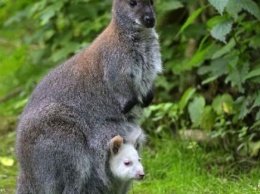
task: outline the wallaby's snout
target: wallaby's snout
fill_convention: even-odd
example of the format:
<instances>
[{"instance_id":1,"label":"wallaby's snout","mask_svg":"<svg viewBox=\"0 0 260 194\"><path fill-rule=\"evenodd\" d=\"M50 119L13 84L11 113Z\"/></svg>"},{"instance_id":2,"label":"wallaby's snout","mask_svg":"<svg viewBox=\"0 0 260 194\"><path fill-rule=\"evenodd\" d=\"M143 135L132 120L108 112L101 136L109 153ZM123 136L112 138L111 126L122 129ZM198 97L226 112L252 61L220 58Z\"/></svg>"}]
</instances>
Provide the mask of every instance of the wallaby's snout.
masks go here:
<instances>
[{"instance_id":1,"label":"wallaby's snout","mask_svg":"<svg viewBox=\"0 0 260 194\"><path fill-rule=\"evenodd\" d=\"M143 20L145 20L143 22L145 27L149 28L153 28L155 25L155 19L154 14L148 14L150 15L147 14L145 15Z\"/></svg>"},{"instance_id":2,"label":"wallaby's snout","mask_svg":"<svg viewBox=\"0 0 260 194\"><path fill-rule=\"evenodd\" d=\"M136 177L137 180L141 180L144 179L145 175L146 174L142 171L143 172L139 172Z\"/></svg>"},{"instance_id":3,"label":"wallaby's snout","mask_svg":"<svg viewBox=\"0 0 260 194\"><path fill-rule=\"evenodd\" d=\"M140 18L141 22L142 23L144 27L149 28L153 28L155 25L155 21L156 21L155 17L155 13L154 9L153 4L150 3L152 2L147 2L149 3L143 4L142 9L142 17Z\"/></svg>"}]
</instances>

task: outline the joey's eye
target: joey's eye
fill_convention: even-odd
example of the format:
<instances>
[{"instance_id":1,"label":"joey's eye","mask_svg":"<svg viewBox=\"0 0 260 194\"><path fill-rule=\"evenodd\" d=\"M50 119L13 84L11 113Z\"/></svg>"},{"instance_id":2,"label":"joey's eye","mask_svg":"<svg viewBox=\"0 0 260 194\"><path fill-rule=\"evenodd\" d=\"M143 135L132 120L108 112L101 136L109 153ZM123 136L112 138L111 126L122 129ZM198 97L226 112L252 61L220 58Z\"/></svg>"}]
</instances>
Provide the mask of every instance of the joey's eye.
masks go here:
<instances>
[{"instance_id":1,"label":"joey's eye","mask_svg":"<svg viewBox=\"0 0 260 194\"><path fill-rule=\"evenodd\" d=\"M125 161L124 164L126 166L130 166L132 164L131 161Z\"/></svg>"},{"instance_id":2,"label":"joey's eye","mask_svg":"<svg viewBox=\"0 0 260 194\"><path fill-rule=\"evenodd\" d=\"M141 158L139 158L138 160L140 163L141 159Z\"/></svg>"},{"instance_id":3,"label":"joey's eye","mask_svg":"<svg viewBox=\"0 0 260 194\"><path fill-rule=\"evenodd\" d=\"M129 4L131 7L135 7L137 5L137 1L135 0L131 0Z\"/></svg>"},{"instance_id":4,"label":"joey's eye","mask_svg":"<svg viewBox=\"0 0 260 194\"><path fill-rule=\"evenodd\" d=\"M154 1L152 0L150 1L152 6L154 5Z\"/></svg>"}]
</instances>

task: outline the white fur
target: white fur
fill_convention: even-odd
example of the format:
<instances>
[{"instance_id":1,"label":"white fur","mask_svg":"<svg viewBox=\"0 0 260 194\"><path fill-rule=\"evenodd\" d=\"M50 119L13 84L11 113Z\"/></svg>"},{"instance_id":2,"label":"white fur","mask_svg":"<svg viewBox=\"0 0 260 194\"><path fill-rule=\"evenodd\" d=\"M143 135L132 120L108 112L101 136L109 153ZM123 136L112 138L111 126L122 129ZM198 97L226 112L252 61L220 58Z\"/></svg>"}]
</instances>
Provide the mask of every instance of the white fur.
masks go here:
<instances>
[{"instance_id":1,"label":"white fur","mask_svg":"<svg viewBox=\"0 0 260 194\"><path fill-rule=\"evenodd\" d=\"M139 19L136 19L135 22L136 24L141 25L142 25L142 24Z\"/></svg>"},{"instance_id":2,"label":"white fur","mask_svg":"<svg viewBox=\"0 0 260 194\"><path fill-rule=\"evenodd\" d=\"M140 161L140 159L137 151L132 144L122 144L120 148L119 149L117 154L111 156L110 161L110 169L114 176L124 181L128 181L134 179L140 179L139 175L144 173L143 167ZM130 162L130 165L125 165L125 162Z\"/></svg>"}]
</instances>

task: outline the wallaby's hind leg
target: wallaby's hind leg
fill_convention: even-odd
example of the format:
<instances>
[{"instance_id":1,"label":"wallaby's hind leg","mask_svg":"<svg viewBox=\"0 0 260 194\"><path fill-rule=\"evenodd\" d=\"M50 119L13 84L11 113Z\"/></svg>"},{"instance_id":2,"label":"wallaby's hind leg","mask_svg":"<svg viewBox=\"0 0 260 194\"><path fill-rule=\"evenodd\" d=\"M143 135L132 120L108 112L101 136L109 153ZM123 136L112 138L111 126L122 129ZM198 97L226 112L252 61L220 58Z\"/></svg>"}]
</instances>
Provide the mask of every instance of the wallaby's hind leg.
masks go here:
<instances>
[{"instance_id":1,"label":"wallaby's hind leg","mask_svg":"<svg viewBox=\"0 0 260 194\"><path fill-rule=\"evenodd\" d=\"M90 162L87 150L86 141L83 136L80 136L80 131L72 132L61 129L58 133L46 134L42 134L42 136L36 144L32 145L24 143L24 146L30 146L30 159L20 156L21 172L25 173L18 181L17 194L31 194L31 190L33 194L81 194L85 186L90 173ZM29 188L25 188L21 185L24 183L30 183ZM31 172L26 172L26 171L30 165ZM26 170L22 170L24 166Z\"/></svg>"}]
</instances>

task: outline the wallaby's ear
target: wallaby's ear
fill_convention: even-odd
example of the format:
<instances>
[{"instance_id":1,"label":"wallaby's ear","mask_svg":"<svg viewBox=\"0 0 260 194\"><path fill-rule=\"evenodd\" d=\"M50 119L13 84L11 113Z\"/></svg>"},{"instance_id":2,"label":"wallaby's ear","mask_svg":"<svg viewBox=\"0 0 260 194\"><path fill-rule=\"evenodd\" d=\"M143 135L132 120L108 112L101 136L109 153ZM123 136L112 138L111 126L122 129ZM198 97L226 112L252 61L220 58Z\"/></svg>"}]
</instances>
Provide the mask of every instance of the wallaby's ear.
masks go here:
<instances>
[{"instance_id":1,"label":"wallaby's ear","mask_svg":"<svg viewBox=\"0 0 260 194\"><path fill-rule=\"evenodd\" d=\"M144 133L143 133L141 128L137 126L135 126L135 130L134 130L128 135L129 139L128 137L129 140L128 140L131 144L135 145L136 143L140 141L141 142L143 142L145 139Z\"/></svg>"},{"instance_id":2,"label":"wallaby's ear","mask_svg":"<svg viewBox=\"0 0 260 194\"><path fill-rule=\"evenodd\" d=\"M123 143L123 138L120 136L119 135L115 136L115 137L111 139L110 144L110 150L112 154L116 155L118 152L120 148Z\"/></svg>"}]
</instances>

